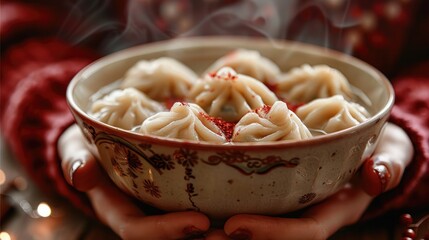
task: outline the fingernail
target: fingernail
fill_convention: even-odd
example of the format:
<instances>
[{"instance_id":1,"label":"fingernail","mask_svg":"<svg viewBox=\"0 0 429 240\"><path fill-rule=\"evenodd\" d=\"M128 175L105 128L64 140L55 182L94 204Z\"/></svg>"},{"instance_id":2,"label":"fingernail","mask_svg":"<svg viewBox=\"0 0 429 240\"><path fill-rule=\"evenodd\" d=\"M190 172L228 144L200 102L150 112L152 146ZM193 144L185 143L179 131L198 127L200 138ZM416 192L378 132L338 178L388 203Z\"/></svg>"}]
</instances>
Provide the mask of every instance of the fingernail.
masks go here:
<instances>
[{"instance_id":1,"label":"fingernail","mask_svg":"<svg viewBox=\"0 0 429 240\"><path fill-rule=\"evenodd\" d=\"M380 193L384 192L386 189L391 176L388 170L385 165L379 164L375 164L374 166L374 170L377 174L381 185L380 186Z\"/></svg>"},{"instance_id":2,"label":"fingernail","mask_svg":"<svg viewBox=\"0 0 429 240\"><path fill-rule=\"evenodd\" d=\"M69 173L71 186L72 184L74 187L74 174L78 168L79 169L83 164L83 161L81 160L77 160L73 162Z\"/></svg>"},{"instance_id":3,"label":"fingernail","mask_svg":"<svg viewBox=\"0 0 429 240\"><path fill-rule=\"evenodd\" d=\"M387 186L390 180L391 176L390 172L389 171L385 165L383 163L387 162L389 161L388 156L381 154L382 155L378 155L373 158L374 164L374 171L378 176L380 183L380 193L385 192L387 188Z\"/></svg>"},{"instance_id":4,"label":"fingernail","mask_svg":"<svg viewBox=\"0 0 429 240\"><path fill-rule=\"evenodd\" d=\"M183 233L186 235L185 239L204 239L205 237L205 231L202 230L194 226L188 226L183 229Z\"/></svg>"},{"instance_id":5,"label":"fingernail","mask_svg":"<svg viewBox=\"0 0 429 240\"><path fill-rule=\"evenodd\" d=\"M249 240L253 237L252 236L251 232L246 229L242 228L238 228L238 229L232 232L228 237L234 240Z\"/></svg>"}]
</instances>

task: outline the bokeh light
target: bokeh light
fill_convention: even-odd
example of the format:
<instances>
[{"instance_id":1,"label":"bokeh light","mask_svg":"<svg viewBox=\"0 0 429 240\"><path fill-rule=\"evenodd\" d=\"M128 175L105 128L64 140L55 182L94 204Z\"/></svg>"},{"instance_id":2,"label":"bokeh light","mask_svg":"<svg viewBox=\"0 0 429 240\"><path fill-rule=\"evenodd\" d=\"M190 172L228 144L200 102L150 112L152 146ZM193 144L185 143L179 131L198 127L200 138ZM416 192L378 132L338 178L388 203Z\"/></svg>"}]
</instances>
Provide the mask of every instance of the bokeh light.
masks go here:
<instances>
[{"instance_id":1,"label":"bokeh light","mask_svg":"<svg viewBox=\"0 0 429 240\"><path fill-rule=\"evenodd\" d=\"M0 232L0 240L11 240L11 235L10 237L9 233L5 232Z\"/></svg>"},{"instance_id":2,"label":"bokeh light","mask_svg":"<svg viewBox=\"0 0 429 240\"><path fill-rule=\"evenodd\" d=\"M0 185L3 185L6 181L6 175L2 169L0 169Z\"/></svg>"},{"instance_id":3,"label":"bokeh light","mask_svg":"<svg viewBox=\"0 0 429 240\"><path fill-rule=\"evenodd\" d=\"M43 202L39 204L37 208L37 214L42 217L49 217L51 214L51 209L49 205Z\"/></svg>"}]
</instances>

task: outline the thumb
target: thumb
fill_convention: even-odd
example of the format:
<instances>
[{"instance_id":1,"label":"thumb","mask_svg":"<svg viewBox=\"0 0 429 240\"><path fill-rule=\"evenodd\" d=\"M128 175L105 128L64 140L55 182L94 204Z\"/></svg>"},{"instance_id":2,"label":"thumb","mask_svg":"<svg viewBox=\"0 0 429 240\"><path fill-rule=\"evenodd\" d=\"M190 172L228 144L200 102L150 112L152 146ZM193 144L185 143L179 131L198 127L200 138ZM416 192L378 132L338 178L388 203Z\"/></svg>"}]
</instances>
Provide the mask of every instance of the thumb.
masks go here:
<instances>
[{"instance_id":1,"label":"thumb","mask_svg":"<svg viewBox=\"0 0 429 240\"><path fill-rule=\"evenodd\" d=\"M87 191L91 189L104 177L98 163L95 158L86 147L84 141L84 137L77 125L71 125L61 136L58 142L58 150L61 160L61 165L63 172L63 174L68 183L80 191Z\"/></svg>"}]
</instances>

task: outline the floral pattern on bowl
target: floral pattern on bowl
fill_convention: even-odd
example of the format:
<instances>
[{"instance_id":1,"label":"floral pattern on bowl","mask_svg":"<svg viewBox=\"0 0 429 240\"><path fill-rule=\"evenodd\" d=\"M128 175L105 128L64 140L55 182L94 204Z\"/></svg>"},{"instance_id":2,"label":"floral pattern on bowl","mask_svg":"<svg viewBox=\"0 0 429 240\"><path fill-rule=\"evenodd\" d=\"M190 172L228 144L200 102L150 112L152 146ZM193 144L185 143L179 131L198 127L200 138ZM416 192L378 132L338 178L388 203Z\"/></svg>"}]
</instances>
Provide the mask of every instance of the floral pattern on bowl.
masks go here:
<instances>
[{"instance_id":1,"label":"floral pattern on bowl","mask_svg":"<svg viewBox=\"0 0 429 240\"><path fill-rule=\"evenodd\" d=\"M114 183L124 191L145 203L166 211L181 211L190 209L202 212L215 219L224 219L238 213L246 213L270 215L285 214L318 202L338 191L355 175L364 159L370 156L375 148L379 136L388 118L394 99L393 91L387 79L372 67L354 58L313 46L280 41L273 45L272 41L252 39L217 37L204 37L206 38L186 39L149 44L126 50L102 58L81 71L72 81L68 88L67 95L71 110L79 126L86 137L88 147L97 158ZM370 110L373 114L370 119L354 127L331 134L299 141L285 141L270 143L255 143L221 144L188 141L143 135L110 126L94 119L86 113L90 96L100 88L118 79L129 67L142 58L154 58L168 55L176 57L195 69L202 70L219 57L238 47L259 50L285 69L307 63L315 64L324 63L343 71L346 76L353 76L352 84L366 94L373 104ZM281 50L288 54L280 55ZM290 61L284 61L286 55Z\"/></svg>"}]
</instances>

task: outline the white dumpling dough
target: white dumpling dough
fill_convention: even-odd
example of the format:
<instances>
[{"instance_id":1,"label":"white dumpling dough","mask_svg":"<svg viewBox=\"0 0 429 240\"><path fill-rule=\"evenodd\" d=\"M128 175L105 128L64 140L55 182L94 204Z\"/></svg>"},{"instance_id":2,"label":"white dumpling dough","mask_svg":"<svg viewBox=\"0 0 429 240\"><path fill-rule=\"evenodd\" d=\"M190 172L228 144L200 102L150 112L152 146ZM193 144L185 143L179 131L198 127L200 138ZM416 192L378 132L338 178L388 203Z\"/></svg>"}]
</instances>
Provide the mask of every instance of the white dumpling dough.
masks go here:
<instances>
[{"instance_id":1,"label":"white dumpling dough","mask_svg":"<svg viewBox=\"0 0 429 240\"><path fill-rule=\"evenodd\" d=\"M142 124L140 129L140 133L153 135L157 136L187 140L203 141L219 143L223 143L227 141L224 134L220 129L211 119L204 110L195 104L191 103L176 102L171 108L169 112L160 112L146 119Z\"/></svg>"},{"instance_id":2,"label":"white dumpling dough","mask_svg":"<svg viewBox=\"0 0 429 240\"><path fill-rule=\"evenodd\" d=\"M350 84L344 75L337 70L326 65L320 65L312 66L305 64L300 67L294 68L288 72L279 77L276 87L276 93L279 97L284 98L287 102L302 103L307 103L315 99L330 97L336 95L343 95L345 99L349 100L353 99L353 95Z\"/></svg>"},{"instance_id":3,"label":"white dumpling dough","mask_svg":"<svg viewBox=\"0 0 429 240\"><path fill-rule=\"evenodd\" d=\"M133 88L128 88L124 89L118 89L111 92L102 98L94 102L91 107L91 115L100 121L113 126L121 128L126 130L130 130L136 126L140 125L145 119L160 111L164 111L165 109L163 105L149 98L144 94Z\"/></svg>"},{"instance_id":4,"label":"white dumpling dough","mask_svg":"<svg viewBox=\"0 0 429 240\"><path fill-rule=\"evenodd\" d=\"M152 60L142 60L137 63L126 72L121 85L122 88L134 87L141 91L153 99L161 101L167 99L184 98L188 93L190 88L196 81L198 77L193 71L182 63L172 58L163 57Z\"/></svg>"},{"instance_id":5,"label":"white dumpling dough","mask_svg":"<svg viewBox=\"0 0 429 240\"><path fill-rule=\"evenodd\" d=\"M307 128L295 114L294 112L290 111L285 103L281 101L276 101L272 107L265 106L247 114L236 124L231 142L264 142L284 140L298 140L310 138L312 135Z\"/></svg>"},{"instance_id":6,"label":"white dumpling dough","mask_svg":"<svg viewBox=\"0 0 429 240\"><path fill-rule=\"evenodd\" d=\"M208 68L205 73L207 74L215 72L219 70L224 67L230 67L240 74L247 75L265 83L274 83L281 72L278 66L274 62L267 58L263 56L257 51L253 50L242 49L238 49L224 56L219 59Z\"/></svg>"},{"instance_id":7,"label":"white dumpling dough","mask_svg":"<svg viewBox=\"0 0 429 240\"><path fill-rule=\"evenodd\" d=\"M198 81L191 90L190 95L191 101L202 107L210 116L219 117L226 121L235 122L237 121L248 112L265 105L272 105L277 99L276 95L272 92L261 82L251 77L237 73L231 68L225 67L213 74L207 74L204 79Z\"/></svg>"},{"instance_id":8,"label":"white dumpling dough","mask_svg":"<svg viewBox=\"0 0 429 240\"><path fill-rule=\"evenodd\" d=\"M352 127L367 120L370 116L367 110L362 106L356 103L346 101L342 95L338 95L331 97L318 99L313 101L298 108L296 111L297 116L301 119L308 128L313 129L321 130L327 133L331 133Z\"/></svg>"}]
</instances>

